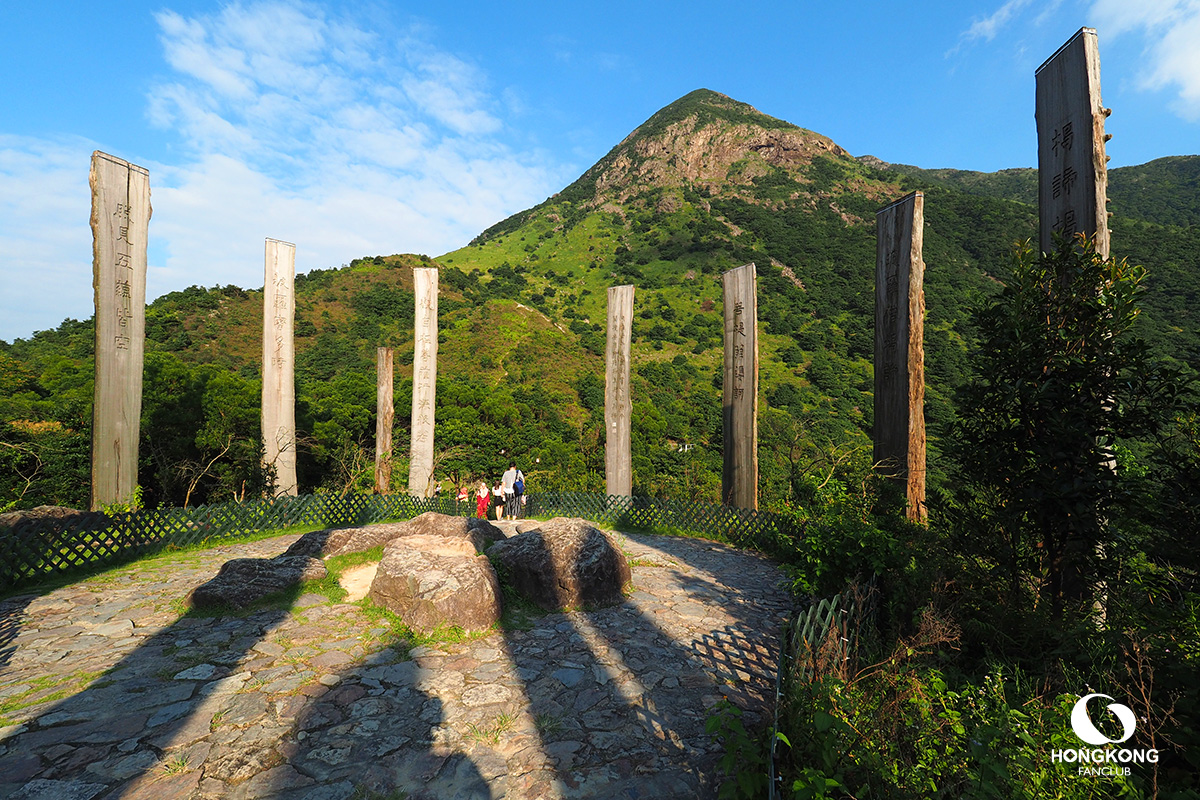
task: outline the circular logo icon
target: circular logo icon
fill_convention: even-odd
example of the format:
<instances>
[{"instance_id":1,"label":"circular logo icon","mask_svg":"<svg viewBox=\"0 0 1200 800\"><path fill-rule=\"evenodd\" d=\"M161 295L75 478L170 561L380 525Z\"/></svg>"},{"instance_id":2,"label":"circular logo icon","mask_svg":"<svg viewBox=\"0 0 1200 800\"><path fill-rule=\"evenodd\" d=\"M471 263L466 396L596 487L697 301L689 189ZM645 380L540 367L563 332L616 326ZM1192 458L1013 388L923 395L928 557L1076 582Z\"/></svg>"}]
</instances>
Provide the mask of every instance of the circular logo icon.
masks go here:
<instances>
[{"instance_id":1,"label":"circular logo icon","mask_svg":"<svg viewBox=\"0 0 1200 800\"><path fill-rule=\"evenodd\" d=\"M1109 700L1114 699L1106 694L1093 693L1082 697L1074 706L1071 715L1071 725L1077 737L1087 744L1096 746L1111 743L1122 743L1129 739L1135 731L1136 719L1132 710L1124 705L1113 702L1106 707L1121 722L1123 729L1123 736L1118 739L1109 738L1097 729L1091 720L1087 710L1087 704L1093 698L1099 697Z\"/></svg>"}]
</instances>

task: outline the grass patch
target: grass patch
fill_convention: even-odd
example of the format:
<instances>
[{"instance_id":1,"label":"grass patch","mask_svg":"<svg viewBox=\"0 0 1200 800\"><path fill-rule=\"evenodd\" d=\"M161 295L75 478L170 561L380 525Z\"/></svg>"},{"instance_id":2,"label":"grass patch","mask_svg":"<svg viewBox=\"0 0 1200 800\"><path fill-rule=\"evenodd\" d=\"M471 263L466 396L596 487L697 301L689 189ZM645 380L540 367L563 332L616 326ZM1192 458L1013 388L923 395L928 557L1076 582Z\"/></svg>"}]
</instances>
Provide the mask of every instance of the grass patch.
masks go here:
<instances>
[{"instance_id":1,"label":"grass patch","mask_svg":"<svg viewBox=\"0 0 1200 800\"><path fill-rule=\"evenodd\" d=\"M186 546L167 544L157 551L146 554L131 554L127 557L105 562L94 562L77 568L63 574L53 575L31 583L0 591L0 600L19 595L41 595L62 587L83 582L88 588L100 591L127 576L141 577L140 571L175 566L194 561L200 553L220 546L245 544L286 535L321 530L324 526L302 525L285 528L258 531L214 537Z\"/></svg>"},{"instance_id":2,"label":"grass patch","mask_svg":"<svg viewBox=\"0 0 1200 800\"><path fill-rule=\"evenodd\" d=\"M465 737L466 741L482 743L492 746L498 745L501 735L513 729L516 719L516 715L508 712L504 712L493 718L491 724L482 728L473 724L468 725L467 733Z\"/></svg>"},{"instance_id":3,"label":"grass patch","mask_svg":"<svg viewBox=\"0 0 1200 800\"><path fill-rule=\"evenodd\" d=\"M320 594L328 598L331 603L339 603L345 600L347 593L340 583L341 576L347 569L361 565L381 561L384 547L381 545L369 550L333 556L325 560L325 565L327 572L326 577L315 581L306 582L303 587L305 593Z\"/></svg>"},{"instance_id":4,"label":"grass patch","mask_svg":"<svg viewBox=\"0 0 1200 800\"><path fill-rule=\"evenodd\" d=\"M500 629L505 632L530 630L536 620L554 612L547 611L518 593L512 584L508 570L497 558L489 557L501 586L502 598L502 614L499 624Z\"/></svg>"},{"instance_id":5,"label":"grass patch","mask_svg":"<svg viewBox=\"0 0 1200 800\"><path fill-rule=\"evenodd\" d=\"M348 800L406 800L409 794L399 789L394 789L390 792L384 793L375 790L362 784L355 785L353 793L349 796Z\"/></svg>"},{"instance_id":6,"label":"grass patch","mask_svg":"<svg viewBox=\"0 0 1200 800\"><path fill-rule=\"evenodd\" d=\"M562 718L557 715L547 713L537 714L535 721L535 727L541 734L547 736L555 734L561 731L564 726Z\"/></svg>"},{"instance_id":7,"label":"grass patch","mask_svg":"<svg viewBox=\"0 0 1200 800\"><path fill-rule=\"evenodd\" d=\"M29 681L30 688L21 693L0 701L0 726L16 725L18 721L10 715L25 709L47 703L56 702L76 694L86 688L95 680L105 675L105 670L91 672L79 671L67 675L45 676ZM46 694L41 693L61 686L57 691Z\"/></svg>"},{"instance_id":8,"label":"grass patch","mask_svg":"<svg viewBox=\"0 0 1200 800\"><path fill-rule=\"evenodd\" d=\"M189 769L189 759L185 756L180 756L176 756L165 761L161 764L160 769L161 773L165 776L172 776L184 773Z\"/></svg>"}]
</instances>

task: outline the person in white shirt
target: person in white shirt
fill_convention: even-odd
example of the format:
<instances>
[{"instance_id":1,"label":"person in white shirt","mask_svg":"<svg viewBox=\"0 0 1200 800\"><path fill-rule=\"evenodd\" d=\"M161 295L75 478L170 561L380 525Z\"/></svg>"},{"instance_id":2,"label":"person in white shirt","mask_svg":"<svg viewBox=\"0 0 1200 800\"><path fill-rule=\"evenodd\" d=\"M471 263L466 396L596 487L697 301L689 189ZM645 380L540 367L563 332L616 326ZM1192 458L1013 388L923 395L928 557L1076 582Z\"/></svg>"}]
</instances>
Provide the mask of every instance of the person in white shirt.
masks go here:
<instances>
[{"instance_id":1,"label":"person in white shirt","mask_svg":"<svg viewBox=\"0 0 1200 800\"><path fill-rule=\"evenodd\" d=\"M510 462L508 470L503 473L501 481L504 493L505 509L510 518L515 519L520 516L521 508L521 496L524 491L524 477L522 472L516 468L515 462Z\"/></svg>"}]
</instances>

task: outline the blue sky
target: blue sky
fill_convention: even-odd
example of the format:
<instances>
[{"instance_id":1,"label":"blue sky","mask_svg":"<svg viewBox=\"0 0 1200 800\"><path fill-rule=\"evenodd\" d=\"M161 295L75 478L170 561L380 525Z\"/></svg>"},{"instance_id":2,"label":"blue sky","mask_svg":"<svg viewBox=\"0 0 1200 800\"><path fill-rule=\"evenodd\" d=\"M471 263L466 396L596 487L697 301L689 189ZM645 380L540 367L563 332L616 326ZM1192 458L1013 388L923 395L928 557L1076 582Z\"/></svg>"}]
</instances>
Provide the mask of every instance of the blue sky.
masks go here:
<instances>
[{"instance_id":1,"label":"blue sky","mask_svg":"<svg viewBox=\"0 0 1200 800\"><path fill-rule=\"evenodd\" d=\"M831 138L855 155L873 154L887 161L988 171L1035 164L1034 69L1084 24L1098 29L1113 167L1200 151L1200 0L969 0L962 2L789 3L756 7L722 3L511 3L173 2L47 2L0 7L0 59L7 77L0 95L0 339L10 340L92 313L87 174L91 150L100 149L149 168L152 188L148 297L196 284L261 286L264 237L296 242L298 271L338 265L358 256L410 251L437 255L459 247L488 225L538 202L569 183L656 110L698 87L713 89Z\"/></svg>"}]
</instances>

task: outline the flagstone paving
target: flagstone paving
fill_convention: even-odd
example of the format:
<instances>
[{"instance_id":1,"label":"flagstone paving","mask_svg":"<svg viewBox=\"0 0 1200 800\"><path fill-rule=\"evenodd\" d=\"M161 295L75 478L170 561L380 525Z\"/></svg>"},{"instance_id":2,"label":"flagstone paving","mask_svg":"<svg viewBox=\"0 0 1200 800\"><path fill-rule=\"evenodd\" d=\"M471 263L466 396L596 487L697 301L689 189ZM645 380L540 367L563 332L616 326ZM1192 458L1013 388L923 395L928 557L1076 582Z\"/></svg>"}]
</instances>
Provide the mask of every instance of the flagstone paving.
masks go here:
<instances>
[{"instance_id":1,"label":"flagstone paving","mask_svg":"<svg viewBox=\"0 0 1200 800\"><path fill-rule=\"evenodd\" d=\"M120 569L37 596L0 600L0 798L83 800L118 798L471 798L715 798L719 750L703 729L711 708L725 697L760 722L771 713L780 630L789 604L778 567L765 558L704 540L617 534L632 563L633 590L620 607L535 617L525 628L410 649L354 605L303 594L288 610L261 610L243 617L183 617L188 591L211 578L228 558L276 556L298 537L294 535L176 556L168 560Z\"/></svg>"}]
</instances>

